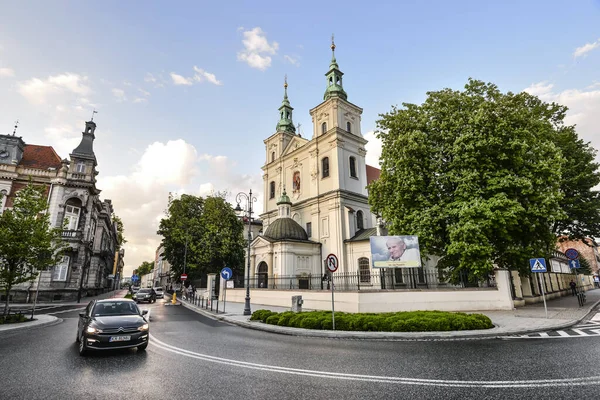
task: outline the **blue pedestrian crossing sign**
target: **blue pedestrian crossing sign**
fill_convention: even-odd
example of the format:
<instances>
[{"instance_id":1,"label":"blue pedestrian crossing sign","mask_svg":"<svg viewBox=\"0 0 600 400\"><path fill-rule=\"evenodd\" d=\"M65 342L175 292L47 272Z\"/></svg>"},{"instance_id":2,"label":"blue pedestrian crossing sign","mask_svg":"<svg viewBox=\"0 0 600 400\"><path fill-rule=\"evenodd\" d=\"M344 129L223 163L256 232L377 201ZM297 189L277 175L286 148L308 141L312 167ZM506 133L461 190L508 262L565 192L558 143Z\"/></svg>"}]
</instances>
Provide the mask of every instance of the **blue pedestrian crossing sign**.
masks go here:
<instances>
[{"instance_id":1,"label":"blue pedestrian crossing sign","mask_svg":"<svg viewBox=\"0 0 600 400\"><path fill-rule=\"evenodd\" d=\"M569 263L569 268L572 269L577 269L581 268L579 260L570 260Z\"/></svg>"},{"instance_id":2,"label":"blue pedestrian crossing sign","mask_svg":"<svg viewBox=\"0 0 600 400\"><path fill-rule=\"evenodd\" d=\"M230 280L233 274L231 268L227 267L224 267L221 271L220 273L221 277L225 280Z\"/></svg>"},{"instance_id":3,"label":"blue pedestrian crossing sign","mask_svg":"<svg viewBox=\"0 0 600 400\"><path fill-rule=\"evenodd\" d=\"M530 261L531 272L547 272L547 270L546 263L544 258L536 258L528 260Z\"/></svg>"}]
</instances>

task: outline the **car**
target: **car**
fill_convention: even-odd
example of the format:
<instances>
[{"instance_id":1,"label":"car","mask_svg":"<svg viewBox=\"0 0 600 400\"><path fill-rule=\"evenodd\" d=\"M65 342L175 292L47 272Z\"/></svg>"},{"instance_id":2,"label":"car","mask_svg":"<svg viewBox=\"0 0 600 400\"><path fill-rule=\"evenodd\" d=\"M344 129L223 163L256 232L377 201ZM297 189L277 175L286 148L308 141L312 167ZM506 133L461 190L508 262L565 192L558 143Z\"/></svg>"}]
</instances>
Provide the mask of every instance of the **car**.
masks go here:
<instances>
[{"instance_id":1,"label":"car","mask_svg":"<svg viewBox=\"0 0 600 400\"><path fill-rule=\"evenodd\" d=\"M130 288L130 292L133 294L137 293L140 289L140 286L131 286Z\"/></svg>"},{"instance_id":2,"label":"car","mask_svg":"<svg viewBox=\"0 0 600 400\"><path fill-rule=\"evenodd\" d=\"M146 302L152 303L156 302L156 292L151 288L142 288L144 289L140 289L137 293L133 294L132 299L138 303L148 301Z\"/></svg>"},{"instance_id":3,"label":"car","mask_svg":"<svg viewBox=\"0 0 600 400\"><path fill-rule=\"evenodd\" d=\"M133 300L126 299L113 299L93 300L89 303L84 312L80 313L77 330L76 341L78 345L79 354L85 356L89 351L131 348L136 348L140 351L144 351L147 347L149 342L149 324L146 318L147 310L141 311Z\"/></svg>"},{"instance_id":4,"label":"car","mask_svg":"<svg viewBox=\"0 0 600 400\"><path fill-rule=\"evenodd\" d=\"M156 298L160 298L160 299L164 298L164 294L163 289L162 287L155 287L153 288L156 294Z\"/></svg>"}]
</instances>

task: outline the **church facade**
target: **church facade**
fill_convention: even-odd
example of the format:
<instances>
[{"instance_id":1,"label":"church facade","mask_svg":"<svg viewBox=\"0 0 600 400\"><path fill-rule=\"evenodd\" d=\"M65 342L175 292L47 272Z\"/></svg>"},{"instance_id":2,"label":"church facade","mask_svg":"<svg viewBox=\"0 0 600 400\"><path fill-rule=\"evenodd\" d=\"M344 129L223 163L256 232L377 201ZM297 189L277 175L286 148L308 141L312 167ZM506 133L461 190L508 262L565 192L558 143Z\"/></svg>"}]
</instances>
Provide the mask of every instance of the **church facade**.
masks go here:
<instances>
[{"instance_id":1,"label":"church facade","mask_svg":"<svg viewBox=\"0 0 600 400\"><path fill-rule=\"evenodd\" d=\"M310 110L312 121L312 136L309 140L297 133L293 121L293 108L288 98L287 81L284 86L284 97L279 110L279 120L274 134L264 140L265 148L265 163L262 168L264 184L264 212L259 216L263 223L263 234L255 238L251 245L251 274L258 287L275 287L280 277L296 277L299 281L291 283L305 289L307 276L324 276L324 259L331 253L339 259L339 272L352 272L371 273L370 260L369 235L375 234L376 217L371 213L368 201L367 184L378 175L378 170L365 164L367 140L362 137L361 120L362 108L348 101L348 96L343 87L343 76L335 57L335 45L332 44L332 59L326 75L326 89L322 102Z\"/></svg>"}]
</instances>

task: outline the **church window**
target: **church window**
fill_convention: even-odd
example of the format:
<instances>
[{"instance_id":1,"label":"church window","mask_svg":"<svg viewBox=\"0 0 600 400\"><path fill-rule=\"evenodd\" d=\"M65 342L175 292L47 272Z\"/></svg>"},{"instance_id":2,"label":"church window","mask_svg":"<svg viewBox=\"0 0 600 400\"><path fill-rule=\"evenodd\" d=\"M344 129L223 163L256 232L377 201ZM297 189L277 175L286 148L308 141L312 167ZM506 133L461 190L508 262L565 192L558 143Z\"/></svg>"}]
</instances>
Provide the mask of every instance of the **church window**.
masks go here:
<instances>
[{"instance_id":1,"label":"church window","mask_svg":"<svg viewBox=\"0 0 600 400\"><path fill-rule=\"evenodd\" d=\"M68 256L63 256L60 263L54 266L52 280L57 281L66 281L69 265L70 257Z\"/></svg>"},{"instance_id":2,"label":"church window","mask_svg":"<svg viewBox=\"0 0 600 400\"><path fill-rule=\"evenodd\" d=\"M300 184L301 182L300 177L300 173L299 171L295 171L293 175L293 192L299 192L300 190Z\"/></svg>"},{"instance_id":3,"label":"church window","mask_svg":"<svg viewBox=\"0 0 600 400\"><path fill-rule=\"evenodd\" d=\"M271 162L274 162L275 160L275 152L272 152L271 155Z\"/></svg>"},{"instance_id":4,"label":"church window","mask_svg":"<svg viewBox=\"0 0 600 400\"><path fill-rule=\"evenodd\" d=\"M356 215L357 221L357 230L363 230L364 228L364 221L363 212L359 210Z\"/></svg>"},{"instance_id":5,"label":"church window","mask_svg":"<svg viewBox=\"0 0 600 400\"><path fill-rule=\"evenodd\" d=\"M347 128L347 132L351 133L352 132L351 129L351 123L349 122L347 122L346 126Z\"/></svg>"},{"instance_id":6,"label":"church window","mask_svg":"<svg viewBox=\"0 0 600 400\"><path fill-rule=\"evenodd\" d=\"M306 225L306 231L309 238L312 237L312 224L311 222L307 222Z\"/></svg>"},{"instance_id":7,"label":"church window","mask_svg":"<svg viewBox=\"0 0 600 400\"><path fill-rule=\"evenodd\" d=\"M82 162L78 162L76 166L76 171L79 173L85 173L85 163Z\"/></svg>"},{"instance_id":8,"label":"church window","mask_svg":"<svg viewBox=\"0 0 600 400\"><path fill-rule=\"evenodd\" d=\"M329 81L329 85L332 85L333 83L333 77L330 77Z\"/></svg>"},{"instance_id":9,"label":"church window","mask_svg":"<svg viewBox=\"0 0 600 400\"><path fill-rule=\"evenodd\" d=\"M329 176L329 159L328 157L324 157L322 160L322 178L330 177Z\"/></svg>"},{"instance_id":10,"label":"church window","mask_svg":"<svg viewBox=\"0 0 600 400\"><path fill-rule=\"evenodd\" d=\"M322 134L326 133L327 129L327 123L325 122L323 122L321 126Z\"/></svg>"},{"instance_id":11,"label":"church window","mask_svg":"<svg viewBox=\"0 0 600 400\"><path fill-rule=\"evenodd\" d=\"M369 259L365 257L362 257L358 259L360 282L361 283L370 284L371 282L371 277L370 270Z\"/></svg>"},{"instance_id":12,"label":"church window","mask_svg":"<svg viewBox=\"0 0 600 400\"><path fill-rule=\"evenodd\" d=\"M281 119L285 118L284 117L284 113L285 112L281 111Z\"/></svg>"},{"instance_id":13,"label":"church window","mask_svg":"<svg viewBox=\"0 0 600 400\"><path fill-rule=\"evenodd\" d=\"M340 85L341 83L341 78L338 76L336 76L336 84Z\"/></svg>"},{"instance_id":14,"label":"church window","mask_svg":"<svg viewBox=\"0 0 600 400\"><path fill-rule=\"evenodd\" d=\"M275 182L273 181L270 182L269 198L272 199L275 197Z\"/></svg>"},{"instance_id":15,"label":"church window","mask_svg":"<svg viewBox=\"0 0 600 400\"><path fill-rule=\"evenodd\" d=\"M349 161L350 167L350 176L354 178L358 178L357 177L356 160L355 157L350 157Z\"/></svg>"}]
</instances>

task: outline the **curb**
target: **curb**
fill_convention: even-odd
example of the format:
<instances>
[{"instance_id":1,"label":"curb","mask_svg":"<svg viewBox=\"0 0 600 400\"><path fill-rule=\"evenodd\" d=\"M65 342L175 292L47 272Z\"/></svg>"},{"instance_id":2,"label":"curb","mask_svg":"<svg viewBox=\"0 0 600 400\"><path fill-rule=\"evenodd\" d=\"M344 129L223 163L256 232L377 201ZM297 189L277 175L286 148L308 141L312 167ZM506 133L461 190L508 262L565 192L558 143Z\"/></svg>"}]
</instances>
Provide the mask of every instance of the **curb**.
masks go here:
<instances>
[{"instance_id":1,"label":"curb","mask_svg":"<svg viewBox=\"0 0 600 400\"><path fill-rule=\"evenodd\" d=\"M37 328L46 327L59 324L59 323L63 322L63 319L54 316L50 316L51 319L43 322L30 324L31 323L24 323L14 324L14 326L4 327L0 331L0 337L5 333L10 333L18 330L22 331L23 330L28 330Z\"/></svg>"},{"instance_id":2,"label":"curb","mask_svg":"<svg viewBox=\"0 0 600 400\"><path fill-rule=\"evenodd\" d=\"M245 328L279 334L294 336L326 338L337 339L351 339L391 341L397 341L456 340L497 339L518 335L522 335L544 331L559 330L571 327L579 323L585 319L593 312L594 308L600 304L600 299L591 306L586 314L582 317L568 322L542 328L537 328L518 330L507 332L465 331L451 331L446 333L438 332L369 332L312 330L299 328L280 327L259 322L240 321L229 317L225 315L219 316L187 303L181 301L181 305L193 311L209 318Z\"/></svg>"}]
</instances>

